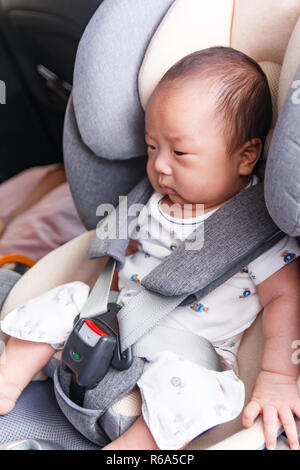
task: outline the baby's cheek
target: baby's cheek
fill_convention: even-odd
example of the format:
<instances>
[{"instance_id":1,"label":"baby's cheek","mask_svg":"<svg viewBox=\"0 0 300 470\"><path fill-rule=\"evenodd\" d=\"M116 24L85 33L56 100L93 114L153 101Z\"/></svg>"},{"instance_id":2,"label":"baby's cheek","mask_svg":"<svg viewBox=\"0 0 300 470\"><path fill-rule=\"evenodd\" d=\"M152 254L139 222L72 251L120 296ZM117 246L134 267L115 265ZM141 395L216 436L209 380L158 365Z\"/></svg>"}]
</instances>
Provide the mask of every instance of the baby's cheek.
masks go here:
<instances>
[{"instance_id":1,"label":"baby's cheek","mask_svg":"<svg viewBox=\"0 0 300 470\"><path fill-rule=\"evenodd\" d=\"M215 183L210 181L207 177L198 177L196 174L194 177L184 183L181 188L180 194L182 198L192 203L204 204L212 200L214 200L218 193L218 187Z\"/></svg>"},{"instance_id":2,"label":"baby's cheek","mask_svg":"<svg viewBox=\"0 0 300 470\"><path fill-rule=\"evenodd\" d=\"M182 192L183 192L182 196L192 202L196 202L198 198L198 196L202 194L203 192L203 186L202 179L196 175L192 175L194 176L191 176L183 182L182 187Z\"/></svg>"},{"instance_id":3,"label":"baby's cheek","mask_svg":"<svg viewBox=\"0 0 300 470\"><path fill-rule=\"evenodd\" d=\"M156 186L156 182L157 178L156 174L151 163L148 162L146 168L147 175L151 184L153 187Z\"/></svg>"}]
</instances>

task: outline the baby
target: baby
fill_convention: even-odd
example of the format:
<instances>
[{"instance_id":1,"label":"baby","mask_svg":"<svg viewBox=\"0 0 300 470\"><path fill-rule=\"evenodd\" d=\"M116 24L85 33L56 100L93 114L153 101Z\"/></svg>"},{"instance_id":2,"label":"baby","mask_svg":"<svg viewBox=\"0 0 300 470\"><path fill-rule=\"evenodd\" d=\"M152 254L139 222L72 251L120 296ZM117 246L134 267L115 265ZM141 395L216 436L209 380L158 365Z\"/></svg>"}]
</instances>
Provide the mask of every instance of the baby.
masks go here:
<instances>
[{"instance_id":1,"label":"baby","mask_svg":"<svg viewBox=\"0 0 300 470\"><path fill-rule=\"evenodd\" d=\"M243 54L230 48L216 47L193 53L179 61L164 76L152 94L146 109L146 140L148 151L147 173L154 191L145 208L136 219L138 251L128 257L119 274L119 303L124 304L137 292L140 280L153 269L216 210L238 193L259 181L253 170L260 157L272 118L272 105L266 77L256 62ZM177 449L186 447L192 439L213 426L234 418L242 411L244 404L244 388L237 376L235 358L242 335L263 307L264 351L261 367L250 402L243 411L243 425L250 427L258 415L262 413L267 448L275 448L278 416L284 426L291 448L298 448L298 439L293 413L300 417L300 402L296 383L299 369L291 360L291 343L299 337L300 282L296 258L300 253L299 246L295 240L287 236L198 303L174 309L162 323L163 325L193 332L208 339L221 357L226 369L222 372L209 371L197 364L166 350L150 358L138 383L143 401L142 414L127 431L104 449ZM0 413L4 414L12 409L19 394L32 377L53 356L54 350L45 333L45 342L36 343L11 337L6 346L6 364L0 366ZM9 314L1 325L4 332L20 338L17 333L18 325L10 323ZM42 308L44 296L40 297L41 318L47 317L46 310ZM39 341L44 337L39 323ZM28 311L27 323L31 319Z\"/></svg>"}]
</instances>

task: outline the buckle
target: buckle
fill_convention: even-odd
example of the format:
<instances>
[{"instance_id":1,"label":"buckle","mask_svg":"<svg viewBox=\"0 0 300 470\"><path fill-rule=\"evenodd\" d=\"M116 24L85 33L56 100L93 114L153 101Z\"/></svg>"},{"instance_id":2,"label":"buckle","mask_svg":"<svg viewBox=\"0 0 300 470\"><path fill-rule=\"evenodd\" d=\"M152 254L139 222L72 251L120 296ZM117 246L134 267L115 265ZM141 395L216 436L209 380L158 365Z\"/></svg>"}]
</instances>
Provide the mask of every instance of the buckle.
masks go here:
<instances>
[{"instance_id":1,"label":"buckle","mask_svg":"<svg viewBox=\"0 0 300 470\"><path fill-rule=\"evenodd\" d=\"M107 312L88 318L80 318L76 323L64 347L62 357L62 366L74 374L77 384L82 387L88 389L94 388L105 376L110 366L118 370L123 370L128 369L131 365L133 360L132 349L130 348L121 353L119 329L117 314L121 307L117 304L111 302L107 307Z\"/></svg>"}]
</instances>

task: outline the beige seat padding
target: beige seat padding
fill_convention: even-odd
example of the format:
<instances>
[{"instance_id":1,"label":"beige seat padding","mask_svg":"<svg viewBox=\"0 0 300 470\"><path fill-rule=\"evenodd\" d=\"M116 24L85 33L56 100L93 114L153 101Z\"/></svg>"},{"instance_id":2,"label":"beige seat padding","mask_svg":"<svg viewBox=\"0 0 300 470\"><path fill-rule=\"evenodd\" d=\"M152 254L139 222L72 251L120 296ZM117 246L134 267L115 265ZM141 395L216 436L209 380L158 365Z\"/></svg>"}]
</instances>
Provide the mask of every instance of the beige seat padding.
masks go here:
<instances>
[{"instance_id":1,"label":"beige seat padding","mask_svg":"<svg viewBox=\"0 0 300 470\"><path fill-rule=\"evenodd\" d=\"M267 75L271 90L273 106L273 124L266 142L263 157L267 157L271 139L278 115L278 111L282 108L289 87L292 79L300 62L300 51L298 46L300 38L300 22L297 23L300 13L300 0L209 0L176 0L159 26L148 47L139 74L139 92L142 105L145 109L149 98L156 85L167 70L182 57L197 50L219 45L230 46L243 52L254 58L261 66Z\"/></svg>"},{"instance_id":2,"label":"beige seat padding","mask_svg":"<svg viewBox=\"0 0 300 470\"><path fill-rule=\"evenodd\" d=\"M300 13L300 0L264 0L260 2L256 0L250 2L246 0L236 0L232 28L231 47L240 50L253 58L259 63L266 74L268 79L272 97L273 111L273 120L271 129L267 138L264 150L264 159L267 157L278 114L282 107L292 79L300 62L300 57L298 45L300 37L296 26Z\"/></svg>"},{"instance_id":3,"label":"beige seat padding","mask_svg":"<svg viewBox=\"0 0 300 470\"><path fill-rule=\"evenodd\" d=\"M150 95L161 78L168 69L181 58L190 53L195 51L216 45L230 46L231 28L234 4L234 0L211 0L207 1L199 0L176 0L169 10L159 26L150 43L146 52L139 74L139 93L142 106L145 108Z\"/></svg>"},{"instance_id":4,"label":"beige seat padding","mask_svg":"<svg viewBox=\"0 0 300 470\"><path fill-rule=\"evenodd\" d=\"M281 66L285 61L285 66L280 82L282 90L282 100L284 100L289 85L299 63L299 50L297 40L296 27L294 39L292 34L300 14L300 0L209 0L176 0L159 26L148 47L139 74L139 90L141 103L145 107L150 96L155 87L168 68L185 55L203 48L220 45L233 47L247 54L260 63L269 62Z\"/></svg>"},{"instance_id":5,"label":"beige seat padding","mask_svg":"<svg viewBox=\"0 0 300 470\"><path fill-rule=\"evenodd\" d=\"M299 0L250 0L235 0L235 11L233 21L231 47L235 48L242 51L259 62L266 61L277 63L282 65L286 52L290 37L298 19L300 12L300 5Z\"/></svg>"}]
</instances>

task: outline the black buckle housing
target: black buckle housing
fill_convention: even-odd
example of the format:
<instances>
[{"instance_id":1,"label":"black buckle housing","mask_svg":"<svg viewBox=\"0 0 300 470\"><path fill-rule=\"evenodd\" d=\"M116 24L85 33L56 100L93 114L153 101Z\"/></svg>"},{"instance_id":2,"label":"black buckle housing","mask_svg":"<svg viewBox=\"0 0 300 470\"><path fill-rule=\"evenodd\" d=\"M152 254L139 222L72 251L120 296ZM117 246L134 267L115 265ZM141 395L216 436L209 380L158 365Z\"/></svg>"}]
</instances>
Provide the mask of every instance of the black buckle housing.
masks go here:
<instances>
[{"instance_id":1,"label":"black buckle housing","mask_svg":"<svg viewBox=\"0 0 300 470\"><path fill-rule=\"evenodd\" d=\"M64 347L62 357L62 366L73 373L77 384L86 389L92 389L101 381L106 374L110 366L118 370L123 370L128 369L131 365L133 360L132 349L127 349L122 355L120 347L119 325L118 323L117 314L121 307L115 303L109 303L107 312L90 318L82 318L77 321Z\"/></svg>"}]
</instances>

